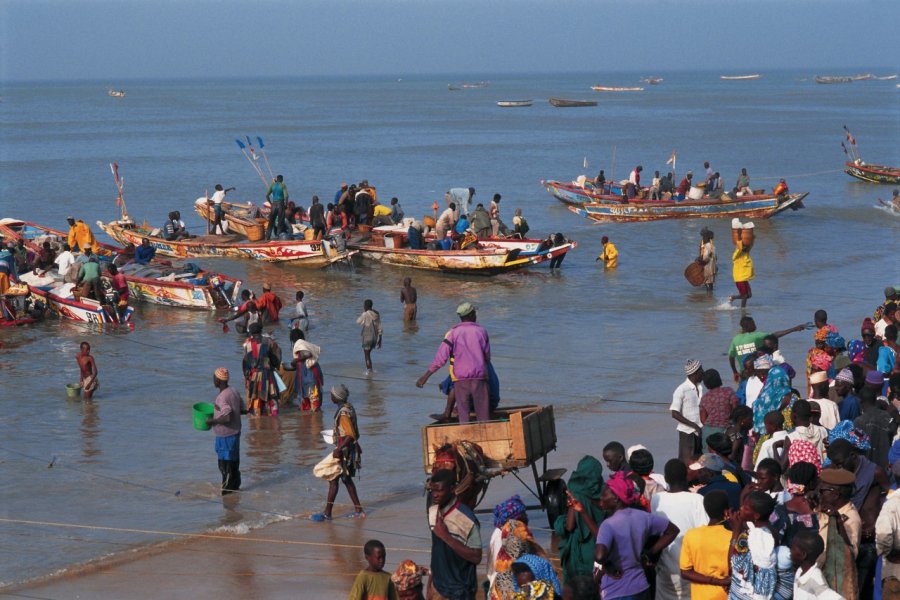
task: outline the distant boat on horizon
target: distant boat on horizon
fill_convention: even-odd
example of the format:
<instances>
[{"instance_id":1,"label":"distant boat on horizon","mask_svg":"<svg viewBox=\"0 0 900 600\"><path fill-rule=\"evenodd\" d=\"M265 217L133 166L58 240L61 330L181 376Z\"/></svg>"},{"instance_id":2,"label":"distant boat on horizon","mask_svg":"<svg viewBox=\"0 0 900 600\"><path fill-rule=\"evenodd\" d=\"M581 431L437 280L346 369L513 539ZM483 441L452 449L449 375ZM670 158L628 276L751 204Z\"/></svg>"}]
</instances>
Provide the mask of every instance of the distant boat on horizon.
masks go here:
<instances>
[{"instance_id":1,"label":"distant boat on horizon","mask_svg":"<svg viewBox=\"0 0 900 600\"><path fill-rule=\"evenodd\" d=\"M448 90L452 91L456 91L464 89L470 89L485 88L489 86L491 82L485 81L469 83L452 84L448 84Z\"/></svg>"},{"instance_id":2,"label":"distant boat on horizon","mask_svg":"<svg viewBox=\"0 0 900 600\"><path fill-rule=\"evenodd\" d=\"M553 106L558 107L589 107L598 105L598 101L578 100L566 99L551 97L548 102Z\"/></svg>"},{"instance_id":3,"label":"distant boat on horizon","mask_svg":"<svg viewBox=\"0 0 900 600\"><path fill-rule=\"evenodd\" d=\"M814 80L818 84L836 84L851 83L855 80L851 77L847 76L815 76Z\"/></svg>"},{"instance_id":4,"label":"distant boat on horizon","mask_svg":"<svg viewBox=\"0 0 900 600\"><path fill-rule=\"evenodd\" d=\"M126 97L126 94L124 90L117 90L110 88L107 92L108 96L118 98L122 98Z\"/></svg>"},{"instance_id":5,"label":"distant boat on horizon","mask_svg":"<svg viewBox=\"0 0 900 600\"><path fill-rule=\"evenodd\" d=\"M642 83L646 83L650 85L656 85L660 84L663 80L663 78L659 77L645 77L640 80Z\"/></svg>"},{"instance_id":6,"label":"distant boat on horizon","mask_svg":"<svg viewBox=\"0 0 900 600\"><path fill-rule=\"evenodd\" d=\"M724 75L720 76L720 80L738 81L749 80L755 80L761 78L762 74L751 74L749 75L736 75L732 76Z\"/></svg>"},{"instance_id":7,"label":"distant boat on horizon","mask_svg":"<svg viewBox=\"0 0 900 600\"><path fill-rule=\"evenodd\" d=\"M884 81L891 80L896 80L898 77L897 73L892 75L882 76L876 76L875 79Z\"/></svg>"},{"instance_id":8,"label":"distant boat on horizon","mask_svg":"<svg viewBox=\"0 0 900 600\"><path fill-rule=\"evenodd\" d=\"M533 103L532 98L527 100L507 100L499 101L496 103L498 107L530 107Z\"/></svg>"},{"instance_id":9,"label":"distant boat on horizon","mask_svg":"<svg viewBox=\"0 0 900 600\"><path fill-rule=\"evenodd\" d=\"M594 91L603 92L633 92L642 91L645 89L642 87L617 87L601 86L593 86L590 88Z\"/></svg>"}]
</instances>

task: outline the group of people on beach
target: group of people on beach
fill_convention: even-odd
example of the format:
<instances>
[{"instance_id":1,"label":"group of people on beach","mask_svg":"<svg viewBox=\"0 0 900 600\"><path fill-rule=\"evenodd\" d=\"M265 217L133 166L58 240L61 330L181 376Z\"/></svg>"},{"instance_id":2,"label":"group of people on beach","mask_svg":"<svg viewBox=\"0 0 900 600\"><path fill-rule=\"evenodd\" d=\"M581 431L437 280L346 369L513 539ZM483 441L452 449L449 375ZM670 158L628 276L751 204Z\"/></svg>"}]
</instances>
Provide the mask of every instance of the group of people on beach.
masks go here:
<instances>
[{"instance_id":1,"label":"group of people on beach","mask_svg":"<svg viewBox=\"0 0 900 600\"><path fill-rule=\"evenodd\" d=\"M400 567L417 572L415 595L402 596L395 577L382 573L384 548L376 539L364 550L369 566L357 579L349 598L384 597L475 599L478 588L478 566L486 562L486 599L658 599L695 598L747 600L896 598L900 592L900 371L897 339L899 290L890 286L873 316L864 318L858 338L845 343L823 309L814 314L815 335L804 372L808 384L802 392L792 385L797 373L778 349L780 337L808 329L806 324L771 333L758 331L752 318L745 316L728 352L735 389L718 372L691 358L684 363L685 380L675 390L670 408L678 433L677 455L656 472L654 455L644 446L611 441L602 448L602 461L589 454L580 460L567 483L567 510L553 524L559 550L558 568L529 527L527 507L517 495L494 507L494 528L485 548L476 514L455 495L456 480L451 471L438 471L432 478L428 521L433 534L430 570L405 561Z\"/></svg>"}]
</instances>

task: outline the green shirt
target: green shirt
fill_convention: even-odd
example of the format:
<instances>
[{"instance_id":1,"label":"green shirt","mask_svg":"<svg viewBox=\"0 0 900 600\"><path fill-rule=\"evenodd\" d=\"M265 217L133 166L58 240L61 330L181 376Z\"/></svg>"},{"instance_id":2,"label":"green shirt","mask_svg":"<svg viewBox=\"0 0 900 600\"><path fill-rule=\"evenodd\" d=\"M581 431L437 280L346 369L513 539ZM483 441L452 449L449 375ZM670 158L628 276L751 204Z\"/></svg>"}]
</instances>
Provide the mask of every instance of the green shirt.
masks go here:
<instances>
[{"instance_id":1,"label":"green shirt","mask_svg":"<svg viewBox=\"0 0 900 600\"><path fill-rule=\"evenodd\" d=\"M358 574L347 600L398 600L398 594L389 574L383 571L379 572L375 572L363 570Z\"/></svg>"},{"instance_id":2,"label":"green shirt","mask_svg":"<svg viewBox=\"0 0 900 600\"><path fill-rule=\"evenodd\" d=\"M743 360L762 346L763 339L769 334L764 332L754 331L755 332L737 334L732 341L728 351L729 357L736 358L737 366L739 371L743 368Z\"/></svg>"},{"instance_id":3,"label":"green shirt","mask_svg":"<svg viewBox=\"0 0 900 600\"><path fill-rule=\"evenodd\" d=\"M85 282L94 280L100 278L100 267L98 263L91 261L81 264L80 275Z\"/></svg>"}]
</instances>

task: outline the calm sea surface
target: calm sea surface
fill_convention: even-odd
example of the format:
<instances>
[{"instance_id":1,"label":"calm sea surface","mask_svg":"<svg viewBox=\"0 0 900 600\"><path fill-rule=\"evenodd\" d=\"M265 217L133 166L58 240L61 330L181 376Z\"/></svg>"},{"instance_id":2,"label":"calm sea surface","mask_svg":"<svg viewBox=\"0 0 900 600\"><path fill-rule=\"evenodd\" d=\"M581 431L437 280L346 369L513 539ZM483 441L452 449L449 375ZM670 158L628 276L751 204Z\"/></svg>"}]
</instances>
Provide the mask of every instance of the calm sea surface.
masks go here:
<instances>
[{"instance_id":1,"label":"calm sea surface","mask_svg":"<svg viewBox=\"0 0 900 600\"><path fill-rule=\"evenodd\" d=\"M590 84L635 86L642 73L591 76L492 78L490 88L448 92L448 78L165 82L127 82L125 99L108 98L105 83L0 87L0 217L15 217L64 229L67 214L92 223L116 218L115 189L107 163L117 161L126 183L126 200L132 217L159 225L168 211L178 209L189 226L204 229L191 204L217 183L238 188L229 198L260 201L265 189L232 140L262 135L274 171L284 174L292 199L308 204L312 193L329 202L341 181L370 180L384 199L398 196L408 216L422 216L448 187L474 186L480 202L499 191L506 223L522 207L535 236L561 231L580 243L557 274L542 268L489 279L442 276L368 264L319 272L279 265L208 261L258 291L266 279L286 301L299 289L305 290L327 384L346 383L359 413L366 459L360 489L365 503L416 492L422 480L419 427L444 403L432 385L421 391L413 385L430 361L459 301L472 301L490 334L505 403L555 403L561 446L597 453L619 428L635 428L634 408L664 413L687 356L728 373L725 351L742 315L722 303L731 292L729 224L725 221L592 225L570 213L543 190L538 179L569 179L601 169L619 179L640 162L648 180L676 149L678 174L710 160L731 187L741 167L748 168L754 187L768 187L784 176L794 191L810 191L806 209L757 223L756 268L750 311L763 331L810 321L814 310L822 307L850 338L889 284L900 284L900 219L874 207L892 188L859 183L840 172L842 124L851 128L867 161L900 164L900 92L891 81L815 86L809 73L768 73L756 82L724 82L714 73L663 73L664 83L633 94L592 93ZM310 471L326 450L318 433L331 417L284 412L279 419L245 420L242 466L246 488L238 511L222 511L211 435L191 429L190 404L212 400L211 371L222 365L239 374L242 342L235 333L223 334L213 314L138 305L134 331L96 330L54 319L40 325L0 331L0 582L11 583L167 538L120 529L192 533L224 527L250 528L321 509L325 489ZM702 225L713 227L720 254L720 282L712 299L686 284L681 271L695 257ZM64 385L79 378L74 356L81 340L91 341L100 371L101 388L91 404L66 400ZM373 354L376 374L366 378L355 319L368 297L382 314L385 346ZM667 424L621 441L648 444L660 465L675 452L675 428ZM404 330L398 289L404 275L412 275L420 296L418 331ZM783 339L782 351L800 372L812 334L799 332ZM620 248L619 271L606 272L594 261L604 234ZM547 96L599 99L597 108L555 109L546 103ZM535 98L532 108L499 109L496 100ZM597 435L567 435L568 425L579 421ZM67 529L32 522L86 525L113 529ZM288 331L281 325L273 333L286 348Z\"/></svg>"}]
</instances>

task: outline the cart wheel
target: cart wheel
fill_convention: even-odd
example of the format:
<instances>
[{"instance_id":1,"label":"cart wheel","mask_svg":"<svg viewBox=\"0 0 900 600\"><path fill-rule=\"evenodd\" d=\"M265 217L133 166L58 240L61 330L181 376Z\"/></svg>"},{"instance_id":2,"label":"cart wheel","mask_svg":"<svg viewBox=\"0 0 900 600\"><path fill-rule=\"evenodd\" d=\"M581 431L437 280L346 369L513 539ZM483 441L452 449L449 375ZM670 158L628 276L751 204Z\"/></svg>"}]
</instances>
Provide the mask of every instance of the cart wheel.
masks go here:
<instances>
[{"instance_id":1,"label":"cart wheel","mask_svg":"<svg viewBox=\"0 0 900 600\"><path fill-rule=\"evenodd\" d=\"M549 526L552 529L558 516L565 514L567 510L567 497L566 493L567 487L563 479L557 479L547 483L545 488L544 499Z\"/></svg>"}]
</instances>

